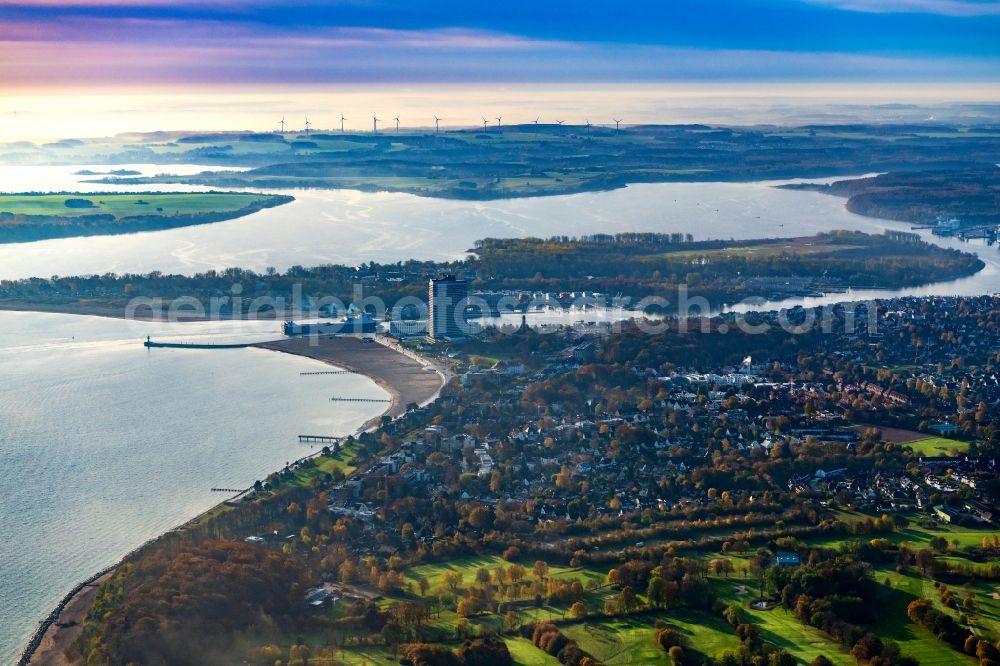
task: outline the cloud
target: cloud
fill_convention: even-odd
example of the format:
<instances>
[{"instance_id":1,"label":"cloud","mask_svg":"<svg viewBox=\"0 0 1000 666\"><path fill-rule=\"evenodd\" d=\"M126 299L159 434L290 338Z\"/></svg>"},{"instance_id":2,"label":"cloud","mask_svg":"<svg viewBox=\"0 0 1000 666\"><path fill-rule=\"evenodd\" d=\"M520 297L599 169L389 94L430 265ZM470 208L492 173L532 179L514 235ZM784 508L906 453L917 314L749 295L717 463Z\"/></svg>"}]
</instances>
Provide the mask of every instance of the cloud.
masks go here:
<instances>
[{"instance_id":1,"label":"cloud","mask_svg":"<svg viewBox=\"0 0 1000 666\"><path fill-rule=\"evenodd\" d=\"M245 26L152 22L158 36L149 40L150 22L137 20L116 25L114 37L104 34L103 25L75 25L76 29L40 37L36 31L22 25L0 39L0 87L9 86L212 83L268 84L283 83L585 82L644 81L957 81L996 80L997 59L895 57L836 52L715 49L529 40L507 35L459 29L403 31L374 28L319 29L311 32L255 32Z\"/></svg>"},{"instance_id":2,"label":"cloud","mask_svg":"<svg viewBox=\"0 0 1000 666\"><path fill-rule=\"evenodd\" d=\"M845 28L829 29L836 39L777 41L773 38L692 40L660 38L651 42L626 35L534 35L522 26L505 29L476 28L454 16L454 22L420 27L397 27L388 22L395 14L387 12L368 22L348 22L350 14L339 9L360 4L386 6L403 0L329 0L339 10L324 17L268 11L235 17L225 12L173 12L156 8L157 0L79 0L82 11L16 10L14 4L69 6L78 0L0 0L0 86L131 83L189 83L481 82L746 81L996 81L1000 54L988 36L989 49L976 45L975 36L964 38L970 28L992 21L941 21L923 16L910 18L920 22L960 24L967 49L916 43L876 43L853 27L866 21L904 23L903 17L872 15L878 8L975 6L979 10L1000 4L1000 0L791 0L812 21L817 11L802 8L806 2L869 12L868 16L824 12L824 18L851 24L850 38L842 38ZM271 7L290 0L222 0L197 7ZM107 7L153 7L146 12ZM759 34L740 24L740 35ZM428 23L441 21L439 14L431 14ZM91 8L103 2L103 12Z\"/></svg>"},{"instance_id":3,"label":"cloud","mask_svg":"<svg viewBox=\"0 0 1000 666\"><path fill-rule=\"evenodd\" d=\"M165 7L180 5L203 6L211 5L222 8L232 8L258 6L265 3L261 1L245 0L218 0L208 3L197 0L0 0L0 7L41 7L45 8L76 7Z\"/></svg>"},{"instance_id":4,"label":"cloud","mask_svg":"<svg viewBox=\"0 0 1000 666\"><path fill-rule=\"evenodd\" d=\"M1000 2L993 0L804 0L812 4L830 6L838 9L869 13L923 13L959 17L1000 16Z\"/></svg>"},{"instance_id":5,"label":"cloud","mask_svg":"<svg viewBox=\"0 0 1000 666\"><path fill-rule=\"evenodd\" d=\"M109 44L133 43L138 46L172 47L212 45L226 39L272 44L276 47L323 48L375 47L408 48L417 50L430 49L504 50L525 49L543 49L564 46L565 42L535 39L497 32L462 28L445 28L422 30L391 29L378 27L317 27L311 30L215 20L188 20L165 18L114 18L85 16L81 17L57 17L44 21L7 21L0 23L0 41L34 41Z\"/></svg>"}]
</instances>

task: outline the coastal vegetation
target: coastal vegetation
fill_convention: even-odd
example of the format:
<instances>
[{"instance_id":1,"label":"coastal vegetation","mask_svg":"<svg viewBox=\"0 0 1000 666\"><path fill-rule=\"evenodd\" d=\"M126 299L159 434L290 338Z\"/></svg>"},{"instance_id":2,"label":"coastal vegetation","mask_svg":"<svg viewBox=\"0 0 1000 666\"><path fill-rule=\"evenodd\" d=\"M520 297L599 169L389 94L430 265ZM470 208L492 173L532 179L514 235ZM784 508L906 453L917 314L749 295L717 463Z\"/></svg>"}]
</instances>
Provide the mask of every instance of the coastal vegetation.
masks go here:
<instances>
[{"instance_id":1,"label":"coastal vegetation","mask_svg":"<svg viewBox=\"0 0 1000 666\"><path fill-rule=\"evenodd\" d=\"M55 238L132 233L167 229L234 219L248 215L263 209L277 206L293 201L290 196L231 192L162 193L155 192L127 193L104 192L92 193L65 193L38 193L0 194L0 243L26 242Z\"/></svg>"},{"instance_id":2,"label":"coastal vegetation","mask_svg":"<svg viewBox=\"0 0 1000 666\"><path fill-rule=\"evenodd\" d=\"M936 247L913 234L887 231L882 236L857 232L835 231L810 237L740 241L692 241L689 236L657 234L622 234L579 238L525 239L488 239L476 244L474 266L479 274L499 278L505 286L536 289L543 285L552 290L592 289L605 292L642 293L666 293L681 284L712 296L709 301L718 302L720 298L768 295L798 283L799 290L852 287L892 288L916 284L927 279L949 279L981 270L983 263L973 256ZM588 276L584 284L578 276Z\"/></svg>"},{"instance_id":3,"label":"coastal vegetation","mask_svg":"<svg viewBox=\"0 0 1000 666\"><path fill-rule=\"evenodd\" d=\"M975 255L928 244L909 232L890 232L880 235L837 231L810 237L737 241L695 241L681 234L631 233L582 237L487 239L476 243L467 260L452 262L409 262L347 266L292 267L283 272L270 269L262 273L235 268L189 276L165 275L160 273L24 279L0 282L0 306L54 308L120 315L131 298L157 299L164 309L175 298L195 299L209 313L213 300L222 316L244 316L254 307L254 316L282 316L279 303L298 304L305 299L337 298L345 305L355 300L358 285L390 306L405 296L425 298L427 278L448 272L469 277L473 290L529 294L535 292L597 292L636 299L661 295L672 308L682 286L691 298L704 297L715 307L750 297L780 298L853 288L898 288L968 276L984 267ZM158 315L149 306L139 316Z\"/></svg>"},{"instance_id":4,"label":"coastal vegetation","mask_svg":"<svg viewBox=\"0 0 1000 666\"><path fill-rule=\"evenodd\" d=\"M137 178L120 174L96 175L98 181L112 183L183 183L221 187L290 188L303 187L405 192L423 196L478 200L563 194L619 188L633 183L760 180L843 175L900 169L958 167L994 162L1000 146L1000 132L952 127L938 124L776 127L727 127L703 125L646 125L623 128L542 124L487 129L413 130L380 134L328 131L276 133L223 132L203 134L168 132L38 145L22 143L0 146L0 162L17 163L195 164L216 165L221 169L193 175L164 175ZM252 167L245 171L226 171L233 166Z\"/></svg>"},{"instance_id":5,"label":"coastal vegetation","mask_svg":"<svg viewBox=\"0 0 1000 666\"><path fill-rule=\"evenodd\" d=\"M423 347L450 360L459 376L440 397L261 480L251 493L132 554L103 586L70 659L87 664L248 663L263 666L362 664L646 664L903 666L998 663L1000 536L988 518L1000 495L992 460L1000 450L999 399L997 297L955 299L898 299L881 304L878 329L847 330L865 304L837 310L830 332L817 320L795 335L781 328L776 315L755 314L760 335L723 331L719 317L700 335L671 326L655 335L633 324L605 336L490 330L462 346ZM919 446L944 422L953 424L956 454ZM525 366L522 372L481 372L476 365L492 357Z\"/></svg>"},{"instance_id":6,"label":"coastal vegetation","mask_svg":"<svg viewBox=\"0 0 1000 666\"><path fill-rule=\"evenodd\" d=\"M893 172L865 178L837 181L827 185L811 184L795 184L781 186L787 189L804 189L847 198L846 208L852 212L871 217L909 222L916 224L934 225L938 220L956 218L963 228L986 226L993 229L1000 223L1000 167L991 164L978 167L961 169Z\"/></svg>"}]
</instances>

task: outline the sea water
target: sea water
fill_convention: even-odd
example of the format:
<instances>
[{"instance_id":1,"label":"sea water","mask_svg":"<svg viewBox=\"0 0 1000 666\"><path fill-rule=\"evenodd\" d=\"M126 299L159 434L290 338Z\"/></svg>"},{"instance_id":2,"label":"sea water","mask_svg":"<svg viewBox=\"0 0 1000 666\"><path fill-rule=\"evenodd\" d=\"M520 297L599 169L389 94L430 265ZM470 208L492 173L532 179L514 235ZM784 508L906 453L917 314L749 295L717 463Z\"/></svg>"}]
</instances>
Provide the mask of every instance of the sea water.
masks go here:
<instances>
[{"instance_id":1,"label":"sea water","mask_svg":"<svg viewBox=\"0 0 1000 666\"><path fill-rule=\"evenodd\" d=\"M0 664L10 664L36 625L70 588L142 544L228 497L210 488L244 488L312 450L298 441L297 434L345 435L382 411L381 404L330 402L333 395L384 398L388 395L372 381L356 375L299 375L330 367L313 360L254 348L207 350L145 349L142 343L146 336L181 341L243 342L278 338L276 322L162 324L57 314L0 312L0 536Z\"/></svg>"}]
</instances>

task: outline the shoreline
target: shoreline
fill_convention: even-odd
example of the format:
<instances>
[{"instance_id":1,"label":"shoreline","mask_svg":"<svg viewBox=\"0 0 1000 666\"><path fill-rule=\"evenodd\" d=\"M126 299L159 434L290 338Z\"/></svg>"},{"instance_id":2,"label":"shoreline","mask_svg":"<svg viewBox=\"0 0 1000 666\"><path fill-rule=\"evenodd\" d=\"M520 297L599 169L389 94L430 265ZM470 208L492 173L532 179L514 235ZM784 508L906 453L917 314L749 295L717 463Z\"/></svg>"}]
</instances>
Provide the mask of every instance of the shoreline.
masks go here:
<instances>
[{"instance_id":1,"label":"shoreline","mask_svg":"<svg viewBox=\"0 0 1000 666\"><path fill-rule=\"evenodd\" d=\"M366 376L378 385L390 395L390 405L382 414L394 417L403 414L409 404L423 405L433 401L450 378L450 371L432 361L394 345L381 336L377 336L373 342L363 342L361 338L349 336L304 336L254 344L253 347L310 358Z\"/></svg>"},{"instance_id":2,"label":"shoreline","mask_svg":"<svg viewBox=\"0 0 1000 666\"><path fill-rule=\"evenodd\" d=\"M305 357L368 377L390 395L390 404L380 415L368 420L355 429L355 434L374 428L383 415L398 416L406 411L406 406L414 402L421 406L434 401L451 378L451 372L434 361L398 347L381 337L367 343L356 337L325 337L321 338L292 338L250 345L254 348ZM183 523L151 539L125 554L117 562L74 586L42 620L21 651L15 666L66 666L70 663L63 653L81 633L84 621L99 587L129 556L153 542L210 512L220 505L240 497L244 491L207 508ZM322 451L316 450L298 458L296 462L319 455Z\"/></svg>"},{"instance_id":3,"label":"shoreline","mask_svg":"<svg viewBox=\"0 0 1000 666\"><path fill-rule=\"evenodd\" d=\"M157 314L148 309L140 309L128 316L124 307L104 305L69 303L58 304L23 302L0 301L0 311L15 312L27 312L101 317L129 321L177 323L212 321L280 321L303 313L275 312L260 313L251 318L244 315L237 317L213 317L196 315L179 312L171 319L161 313Z\"/></svg>"}]
</instances>

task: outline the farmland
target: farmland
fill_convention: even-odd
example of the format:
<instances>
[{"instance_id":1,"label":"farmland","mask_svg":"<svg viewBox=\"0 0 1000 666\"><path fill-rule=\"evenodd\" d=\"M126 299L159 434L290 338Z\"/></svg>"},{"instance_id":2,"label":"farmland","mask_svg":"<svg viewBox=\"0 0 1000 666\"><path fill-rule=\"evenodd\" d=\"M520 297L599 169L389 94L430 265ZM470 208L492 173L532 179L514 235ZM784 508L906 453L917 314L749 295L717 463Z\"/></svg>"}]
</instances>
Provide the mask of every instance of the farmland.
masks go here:
<instances>
[{"instance_id":1,"label":"farmland","mask_svg":"<svg viewBox=\"0 0 1000 666\"><path fill-rule=\"evenodd\" d=\"M239 218L263 209L288 203L293 199L287 196L229 192L200 192L196 193L32 193L0 195L0 242L23 242L68 237L118 234L167 229Z\"/></svg>"}]
</instances>

